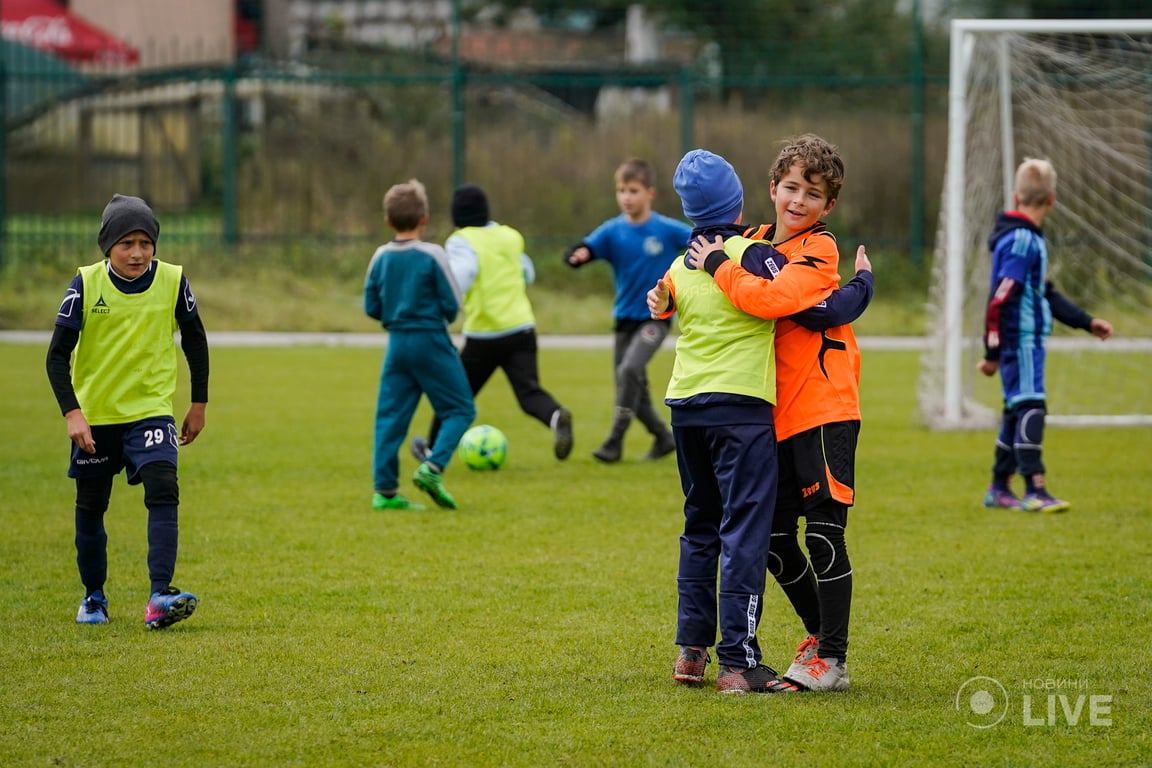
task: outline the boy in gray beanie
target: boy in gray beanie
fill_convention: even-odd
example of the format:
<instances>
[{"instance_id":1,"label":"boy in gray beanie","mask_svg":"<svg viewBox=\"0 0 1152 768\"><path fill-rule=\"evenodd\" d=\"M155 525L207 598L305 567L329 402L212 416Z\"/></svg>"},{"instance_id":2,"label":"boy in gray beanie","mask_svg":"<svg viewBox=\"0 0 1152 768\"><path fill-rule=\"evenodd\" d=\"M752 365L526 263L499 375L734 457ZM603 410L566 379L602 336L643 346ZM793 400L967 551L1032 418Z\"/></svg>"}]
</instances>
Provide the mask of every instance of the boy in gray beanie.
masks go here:
<instances>
[{"instance_id":1,"label":"boy in gray beanie","mask_svg":"<svg viewBox=\"0 0 1152 768\"><path fill-rule=\"evenodd\" d=\"M159 235L160 225L152 210L144 200L138 197L114 194L104 209L101 219L101 225L97 239L101 252L107 256L110 249L124 236L137 231L144 232L151 240L154 247Z\"/></svg>"},{"instance_id":2,"label":"boy in gray beanie","mask_svg":"<svg viewBox=\"0 0 1152 768\"><path fill-rule=\"evenodd\" d=\"M171 585L178 549L178 446L192 443L204 428L209 366L207 338L193 294L180 266L159 262L154 258L160 226L152 210L140 197L114 195L102 213L97 243L105 258L77 270L59 310L46 361L47 374L73 444L68 476L76 481L75 542L78 569L85 591L75 622L83 624L107 624L110 606L104 588L107 575L107 536L104 520L115 476L125 469L129 486L143 484L148 517L148 568L151 586L144 619L147 629L160 629L192 616L198 598ZM177 359L173 335L178 328L191 379L191 404L178 431L173 415L173 401L177 380Z\"/></svg>"}]
</instances>

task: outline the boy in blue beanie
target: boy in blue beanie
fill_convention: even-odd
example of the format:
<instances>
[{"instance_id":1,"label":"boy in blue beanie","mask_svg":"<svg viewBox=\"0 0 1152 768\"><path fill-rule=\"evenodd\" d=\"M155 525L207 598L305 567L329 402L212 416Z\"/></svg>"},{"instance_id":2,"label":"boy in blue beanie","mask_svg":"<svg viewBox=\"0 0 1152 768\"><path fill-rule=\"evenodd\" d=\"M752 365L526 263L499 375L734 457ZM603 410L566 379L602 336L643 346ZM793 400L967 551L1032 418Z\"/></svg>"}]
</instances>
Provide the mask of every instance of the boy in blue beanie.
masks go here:
<instances>
[{"instance_id":1,"label":"boy in blue beanie","mask_svg":"<svg viewBox=\"0 0 1152 768\"><path fill-rule=\"evenodd\" d=\"M850 507L855 503L855 458L860 427L859 388L861 356L851 325L870 302L873 288L870 262L862 245L857 252L857 275L818 306L776 322L777 399L774 414L780 464L769 568L809 632L783 679L805 691L840 691L849 688L847 658L852 586L852 566L844 536ZM749 228L743 236L771 242L791 267L754 257L735 262L724 250L723 241L694 240L689 250L689 263L709 274L739 310L767 319L776 318L772 282L783 275L817 285L838 280L838 246L822 220L835 206L844 178L844 164L836 147L813 133L786 140L770 171L770 187L777 223ZM798 540L800 516L805 518L805 553ZM762 312L761 297L769 299Z\"/></svg>"},{"instance_id":2,"label":"boy in blue beanie","mask_svg":"<svg viewBox=\"0 0 1152 768\"><path fill-rule=\"evenodd\" d=\"M716 650L720 667L716 688L723 693L770 693L793 688L778 680L776 672L762 663L756 632L761 615L777 482L777 450L773 410L777 392L774 347L775 323L747 315L734 307L708 274L691 266L686 257L676 259L646 298L652 317L667 317L678 311L681 332L676 347L676 359L667 392L685 502L678 573L677 645L682 649L674 667L674 680L693 684L703 681L708 649L721 634ZM674 187L681 197L684 213L695 225L692 236L721 237L730 259L740 260L748 251L768 260L778 255L771 245L742 237L743 188L737 173L723 157L699 148L684 155L675 172ZM785 271L771 285L775 317L790 316L827 298L835 285L808 286Z\"/></svg>"}]
</instances>

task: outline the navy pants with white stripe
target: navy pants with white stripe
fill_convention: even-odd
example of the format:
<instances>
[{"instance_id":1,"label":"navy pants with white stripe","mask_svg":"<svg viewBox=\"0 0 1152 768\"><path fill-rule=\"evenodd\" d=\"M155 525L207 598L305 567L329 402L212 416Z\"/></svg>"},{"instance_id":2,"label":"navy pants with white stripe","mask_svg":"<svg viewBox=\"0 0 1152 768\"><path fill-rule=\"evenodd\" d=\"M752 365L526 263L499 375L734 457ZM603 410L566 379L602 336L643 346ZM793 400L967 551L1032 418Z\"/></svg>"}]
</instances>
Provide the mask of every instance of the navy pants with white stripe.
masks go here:
<instances>
[{"instance_id":1,"label":"navy pants with white stripe","mask_svg":"<svg viewBox=\"0 0 1152 768\"><path fill-rule=\"evenodd\" d=\"M677 645L708 647L715 643L718 623L720 638L715 650L719 663L740 669L756 666L762 657L756 634L760 620L777 485L777 448L774 424L744 424L717 426L677 426L674 414L673 427L683 492L685 522L680 541L678 584Z\"/></svg>"}]
</instances>

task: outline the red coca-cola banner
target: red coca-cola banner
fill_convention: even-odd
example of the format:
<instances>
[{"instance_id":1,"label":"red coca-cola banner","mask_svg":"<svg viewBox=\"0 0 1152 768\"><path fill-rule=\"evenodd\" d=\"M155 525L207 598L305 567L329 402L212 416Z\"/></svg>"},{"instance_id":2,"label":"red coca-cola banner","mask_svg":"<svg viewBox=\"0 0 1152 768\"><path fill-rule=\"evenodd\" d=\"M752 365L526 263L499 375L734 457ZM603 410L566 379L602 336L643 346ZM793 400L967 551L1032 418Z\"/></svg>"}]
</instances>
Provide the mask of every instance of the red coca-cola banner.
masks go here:
<instances>
[{"instance_id":1,"label":"red coca-cola banner","mask_svg":"<svg viewBox=\"0 0 1152 768\"><path fill-rule=\"evenodd\" d=\"M136 48L89 22L73 14L54 0L1 0L0 5L3 38L46 51L66 60L79 63L136 64L140 55Z\"/></svg>"}]
</instances>

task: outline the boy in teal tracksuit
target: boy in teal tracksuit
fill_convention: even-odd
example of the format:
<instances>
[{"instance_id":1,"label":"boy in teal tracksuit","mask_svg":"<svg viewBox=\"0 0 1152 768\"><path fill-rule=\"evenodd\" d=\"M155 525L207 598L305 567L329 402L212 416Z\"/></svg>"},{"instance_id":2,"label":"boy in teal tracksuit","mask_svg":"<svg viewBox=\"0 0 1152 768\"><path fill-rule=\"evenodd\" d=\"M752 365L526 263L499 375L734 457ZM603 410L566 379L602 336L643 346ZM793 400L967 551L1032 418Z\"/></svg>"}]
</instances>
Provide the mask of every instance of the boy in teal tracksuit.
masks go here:
<instances>
[{"instance_id":1,"label":"boy in teal tracksuit","mask_svg":"<svg viewBox=\"0 0 1152 768\"><path fill-rule=\"evenodd\" d=\"M475 406L464 370L447 330L460 308L459 292L449 274L446 254L440 246L419 239L428 221L428 203L424 187L417 179L390 187L384 198L386 221L396 232L394 239L376 250L368 269L364 292L365 314L379 321L390 335L380 378L375 423L373 509L419 509L423 506L407 500L398 490L399 452L422 394L426 394L443 424L428 456L417 469L412 481L441 507L456 509L456 501L443 484L442 477L462 436L475 417Z\"/></svg>"}]
</instances>

